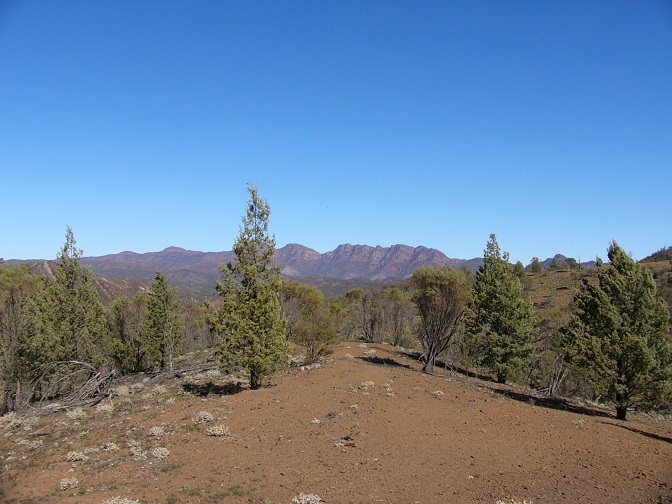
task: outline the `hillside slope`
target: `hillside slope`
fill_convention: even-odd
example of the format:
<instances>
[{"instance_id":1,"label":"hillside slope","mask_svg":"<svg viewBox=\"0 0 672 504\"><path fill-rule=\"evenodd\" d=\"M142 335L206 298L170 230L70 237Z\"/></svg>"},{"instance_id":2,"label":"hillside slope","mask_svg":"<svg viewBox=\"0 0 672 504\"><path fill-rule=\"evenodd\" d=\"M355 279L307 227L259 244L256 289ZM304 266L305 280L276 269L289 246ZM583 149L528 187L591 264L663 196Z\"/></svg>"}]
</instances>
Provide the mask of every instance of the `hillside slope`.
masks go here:
<instances>
[{"instance_id":1,"label":"hillside slope","mask_svg":"<svg viewBox=\"0 0 672 504\"><path fill-rule=\"evenodd\" d=\"M634 414L628 423L614 420L610 411L536 399L526 392L454 374L429 376L419 372L417 363L395 347L343 343L332 361L317 368L295 368L274 379L271 387L225 395L225 378L201 371L206 363L177 363L191 369L164 381L157 377L124 384L115 397L79 414L52 413L34 422L0 424L0 450L6 454L0 485L0 500L7 503L100 504L106 499L119 496L148 504L171 503L287 503L300 492L318 494L326 503L414 503L461 502L494 504L497 500L542 503L590 502L594 503L669 502L672 497L672 423ZM58 490L65 477L77 480L77 488ZM208 435L208 429L221 425L220 437ZM376 364L375 356L389 365ZM186 388L202 395L182 392Z\"/></svg>"}]
</instances>

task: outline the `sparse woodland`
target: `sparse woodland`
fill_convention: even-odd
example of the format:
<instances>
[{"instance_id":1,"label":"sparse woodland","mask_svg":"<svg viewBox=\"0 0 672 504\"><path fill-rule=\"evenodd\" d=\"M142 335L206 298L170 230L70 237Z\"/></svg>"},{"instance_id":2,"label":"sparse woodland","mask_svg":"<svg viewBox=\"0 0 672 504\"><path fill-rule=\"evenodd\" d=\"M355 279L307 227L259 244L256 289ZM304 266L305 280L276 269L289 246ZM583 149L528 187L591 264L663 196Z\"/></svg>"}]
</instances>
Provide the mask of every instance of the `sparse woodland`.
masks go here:
<instances>
[{"instance_id":1,"label":"sparse woodland","mask_svg":"<svg viewBox=\"0 0 672 504\"><path fill-rule=\"evenodd\" d=\"M270 375L290 364L290 354L302 355L307 365L329 356L336 342L356 340L399 346L416 352L428 373L438 365L461 372L491 375L498 383L516 382L548 395L580 398L613 405L622 420L631 408L668 411L672 408L672 343L669 306L672 301L672 263L667 259L636 263L615 242L609 245L609 263L585 270L575 261L545 269L535 256L527 267L512 265L492 234L486 244L483 266L475 273L447 268L423 268L402 283L354 289L337 298L326 298L316 287L281 280L279 267L271 265L276 241L269 231L270 206L249 186L250 199L234 249L237 261L223 266L217 288L220 297L202 302L183 298L162 273L157 272L149 290L118 298L103 307L91 271L80 264L81 254L71 229L67 229L65 243L48 275L33 274L28 267L0 264L0 369L3 385L0 413L25 410L56 399L66 406L100 402L116 378L135 373L157 373L170 369L180 354L204 351L212 353L223 370L247 373L250 388L259 388Z\"/></svg>"}]
</instances>

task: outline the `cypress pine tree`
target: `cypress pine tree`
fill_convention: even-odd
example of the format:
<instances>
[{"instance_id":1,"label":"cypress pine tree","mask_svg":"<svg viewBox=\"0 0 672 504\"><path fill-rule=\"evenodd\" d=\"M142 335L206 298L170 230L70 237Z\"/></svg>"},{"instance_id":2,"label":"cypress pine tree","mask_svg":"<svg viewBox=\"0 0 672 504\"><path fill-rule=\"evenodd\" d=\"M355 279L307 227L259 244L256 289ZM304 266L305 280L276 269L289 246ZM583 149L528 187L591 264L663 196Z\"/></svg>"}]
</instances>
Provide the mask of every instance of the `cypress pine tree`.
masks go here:
<instances>
[{"instance_id":1,"label":"cypress pine tree","mask_svg":"<svg viewBox=\"0 0 672 504\"><path fill-rule=\"evenodd\" d=\"M76 242L71 228L67 227L65 244L59 253L53 280L48 281L46 287L31 305L31 318L29 325L31 358L34 364L41 365L56 361L83 361L96 366L103 363L106 350L106 328L104 312L90 269L80 265L82 250L76 248Z\"/></svg>"},{"instance_id":2,"label":"cypress pine tree","mask_svg":"<svg viewBox=\"0 0 672 504\"><path fill-rule=\"evenodd\" d=\"M569 325L562 329L561 333L568 360L582 368L597 393L603 395L616 406L617 419L625 420L628 408L636 405L655 406L663 399L671 396L672 380L672 341L669 324L670 314L666 302L657 294L655 282L650 271L637 263L620 248L616 242L612 242L608 250L611 266L597 269L599 284L594 286L585 279L575 299L576 308Z\"/></svg>"},{"instance_id":3,"label":"cypress pine tree","mask_svg":"<svg viewBox=\"0 0 672 504\"><path fill-rule=\"evenodd\" d=\"M508 253L500 251L495 235L491 233L484 255L484 263L476 273L473 301L467 323L471 350L475 363L485 365L495 371L498 382L503 383L517 377L528 363L533 351L533 336L536 330L536 324L531 302L524 294L522 283L508 262Z\"/></svg>"},{"instance_id":4,"label":"cypress pine tree","mask_svg":"<svg viewBox=\"0 0 672 504\"><path fill-rule=\"evenodd\" d=\"M166 363L172 370L173 359L183 338L184 328L182 321L177 311L177 301L174 296L174 292L165 276L161 272L157 272L151 286L147 303L146 316L143 329L144 341L147 346L147 356L149 365L157 365L163 371L166 367Z\"/></svg>"},{"instance_id":5,"label":"cypress pine tree","mask_svg":"<svg viewBox=\"0 0 672 504\"><path fill-rule=\"evenodd\" d=\"M271 264L275 249L275 238L268 235L268 223L270 215L270 207L264 199L260 198L255 187L248 185L249 200L246 215L242 220L242 227L233 247L236 257L234 261L221 268L222 277L216 286L223 302L220 312L210 320L211 330L218 335L217 353L222 364L242 366L250 373L250 389L259 389L263 378L276 369L288 363L287 322L282 318L279 297L281 287L280 266Z\"/></svg>"}]
</instances>

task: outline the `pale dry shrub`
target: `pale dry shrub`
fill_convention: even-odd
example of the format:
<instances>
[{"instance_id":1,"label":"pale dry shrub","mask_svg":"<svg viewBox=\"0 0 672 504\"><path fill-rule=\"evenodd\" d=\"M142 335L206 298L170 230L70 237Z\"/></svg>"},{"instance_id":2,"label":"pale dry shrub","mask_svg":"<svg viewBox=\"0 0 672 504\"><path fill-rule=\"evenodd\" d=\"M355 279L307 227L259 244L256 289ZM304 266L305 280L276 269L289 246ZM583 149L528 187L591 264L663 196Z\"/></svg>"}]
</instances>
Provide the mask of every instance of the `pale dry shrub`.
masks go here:
<instances>
[{"instance_id":1,"label":"pale dry shrub","mask_svg":"<svg viewBox=\"0 0 672 504\"><path fill-rule=\"evenodd\" d=\"M141 446L132 446L130 450L134 458L134 460L146 460L147 458L147 452L142 450Z\"/></svg>"},{"instance_id":2,"label":"pale dry shrub","mask_svg":"<svg viewBox=\"0 0 672 504\"><path fill-rule=\"evenodd\" d=\"M199 411L196 416L192 421L195 425L203 423L208 423L213 421L214 417L210 412L206 411Z\"/></svg>"},{"instance_id":3,"label":"pale dry shrub","mask_svg":"<svg viewBox=\"0 0 672 504\"><path fill-rule=\"evenodd\" d=\"M119 447L113 442L109 442L102 446L103 451L107 452L111 452L118 451L119 449Z\"/></svg>"},{"instance_id":4,"label":"pale dry shrub","mask_svg":"<svg viewBox=\"0 0 672 504\"><path fill-rule=\"evenodd\" d=\"M61 479L59 486L60 490L65 491L63 490L73 489L77 488L79 486L79 482L76 478L70 477L69 478L65 478Z\"/></svg>"},{"instance_id":5,"label":"pale dry shrub","mask_svg":"<svg viewBox=\"0 0 672 504\"><path fill-rule=\"evenodd\" d=\"M110 414L114 411L114 406L113 404L110 400L109 402L101 403L96 406L96 409L98 412Z\"/></svg>"},{"instance_id":6,"label":"pale dry shrub","mask_svg":"<svg viewBox=\"0 0 672 504\"><path fill-rule=\"evenodd\" d=\"M163 394L167 392L167 389L165 385L156 385L152 388L152 392L156 395L158 395Z\"/></svg>"},{"instance_id":7,"label":"pale dry shrub","mask_svg":"<svg viewBox=\"0 0 672 504\"><path fill-rule=\"evenodd\" d=\"M34 449L41 447L44 444L42 439L34 440L30 440L25 438L20 440L18 444L27 446Z\"/></svg>"},{"instance_id":8,"label":"pale dry shrub","mask_svg":"<svg viewBox=\"0 0 672 504\"><path fill-rule=\"evenodd\" d=\"M432 396L436 398L439 398L444 395L444 392L440 390L435 390L437 391L432 392Z\"/></svg>"},{"instance_id":9,"label":"pale dry shrub","mask_svg":"<svg viewBox=\"0 0 672 504\"><path fill-rule=\"evenodd\" d=\"M299 495L292 498L291 504L319 504L323 502L320 497L316 494L306 494L300 493Z\"/></svg>"},{"instance_id":10,"label":"pale dry shrub","mask_svg":"<svg viewBox=\"0 0 672 504\"><path fill-rule=\"evenodd\" d=\"M121 385L112 390L119 396L123 396L122 397L131 395L130 394L130 390L128 386L124 385Z\"/></svg>"},{"instance_id":11,"label":"pale dry shrub","mask_svg":"<svg viewBox=\"0 0 672 504\"><path fill-rule=\"evenodd\" d=\"M170 452L167 448L163 447L156 447L151 450L151 454L154 458L159 459L166 459Z\"/></svg>"},{"instance_id":12,"label":"pale dry shrub","mask_svg":"<svg viewBox=\"0 0 672 504\"><path fill-rule=\"evenodd\" d=\"M86 461L90 459L89 458L85 453L81 452L71 451L73 452L68 452L67 457L67 461L70 462Z\"/></svg>"},{"instance_id":13,"label":"pale dry shrub","mask_svg":"<svg viewBox=\"0 0 672 504\"><path fill-rule=\"evenodd\" d=\"M118 496L106 500L101 504L139 504L141 503L137 500L124 498L122 498Z\"/></svg>"},{"instance_id":14,"label":"pale dry shrub","mask_svg":"<svg viewBox=\"0 0 672 504\"><path fill-rule=\"evenodd\" d=\"M161 426L153 426L149 431L147 436L159 438L164 436L166 433L163 427Z\"/></svg>"},{"instance_id":15,"label":"pale dry shrub","mask_svg":"<svg viewBox=\"0 0 672 504\"><path fill-rule=\"evenodd\" d=\"M79 420L86 417L87 415L85 411L80 407L74 409L66 411L66 417L69 419L74 421Z\"/></svg>"},{"instance_id":16,"label":"pale dry shrub","mask_svg":"<svg viewBox=\"0 0 672 504\"><path fill-rule=\"evenodd\" d=\"M226 437L231 435L228 427L220 425L216 425L208 428L206 432L207 436L220 437Z\"/></svg>"},{"instance_id":17,"label":"pale dry shrub","mask_svg":"<svg viewBox=\"0 0 672 504\"><path fill-rule=\"evenodd\" d=\"M364 390L368 390L374 387L375 385L376 384L372 381L366 381L362 383L361 383L359 387L359 388Z\"/></svg>"}]
</instances>

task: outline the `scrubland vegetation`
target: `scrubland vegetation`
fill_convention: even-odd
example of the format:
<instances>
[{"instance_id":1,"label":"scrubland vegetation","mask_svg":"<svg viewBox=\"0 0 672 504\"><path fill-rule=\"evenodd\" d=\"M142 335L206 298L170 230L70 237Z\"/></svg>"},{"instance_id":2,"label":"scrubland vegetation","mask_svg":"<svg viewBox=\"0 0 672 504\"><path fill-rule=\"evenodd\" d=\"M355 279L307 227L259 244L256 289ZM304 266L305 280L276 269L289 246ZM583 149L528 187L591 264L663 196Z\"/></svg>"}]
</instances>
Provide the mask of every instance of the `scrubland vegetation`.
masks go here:
<instances>
[{"instance_id":1,"label":"scrubland vegetation","mask_svg":"<svg viewBox=\"0 0 672 504\"><path fill-rule=\"evenodd\" d=\"M3 393L0 406L3 422L29 422L18 415L63 411L71 422L83 421L88 414L84 407L95 404L95 415L113 415L132 391L119 381L134 375L157 376L169 371L184 373L182 354L205 356L213 363L207 370L210 379L233 377L224 387L258 389L275 373L292 366L308 370L330 356L338 342L384 343L401 348L422 360L422 371L432 374L437 366L467 375L489 378L501 384L514 382L544 396L582 399L615 407L618 420L625 420L629 409L668 415L672 409L672 342L669 305L672 301L672 265L668 259L637 263L614 242L608 246L608 263L584 270L575 262L545 271L535 257L528 266L512 265L492 234L485 247L483 265L476 273L448 268L420 268L404 283L351 290L344 297L327 299L316 287L281 280L279 266L271 264L276 242L268 230L270 206L249 186L250 201L234 249L236 261L222 266L217 298L200 303L183 298L158 271L149 290L131 297L123 296L103 307L91 271L80 265L82 251L77 248L73 232L68 228L51 276L36 276L25 266L0 265L0 338ZM169 425L155 425L127 437L128 449L136 460L172 460ZM188 422L209 437L235 440L236 436L223 421L227 418L202 409ZM67 452L67 463L85 463L121 449L112 440L100 446ZM184 390L206 395L217 387L211 380ZM63 492L78 488L78 480L67 476L58 485ZM374 381L363 381L356 389L366 395L376 388ZM369 348L363 356L373 363L388 363ZM319 497L301 493L292 502L320 502ZM396 396L392 379L379 387L389 397ZM166 391L158 383L147 397L160 396ZM440 400L445 392L436 388L427 397ZM355 443L351 433L336 443ZM323 422L315 416L311 422L315 427ZM358 411L355 403L348 412Z\"/></svg>"}]
</instances>

